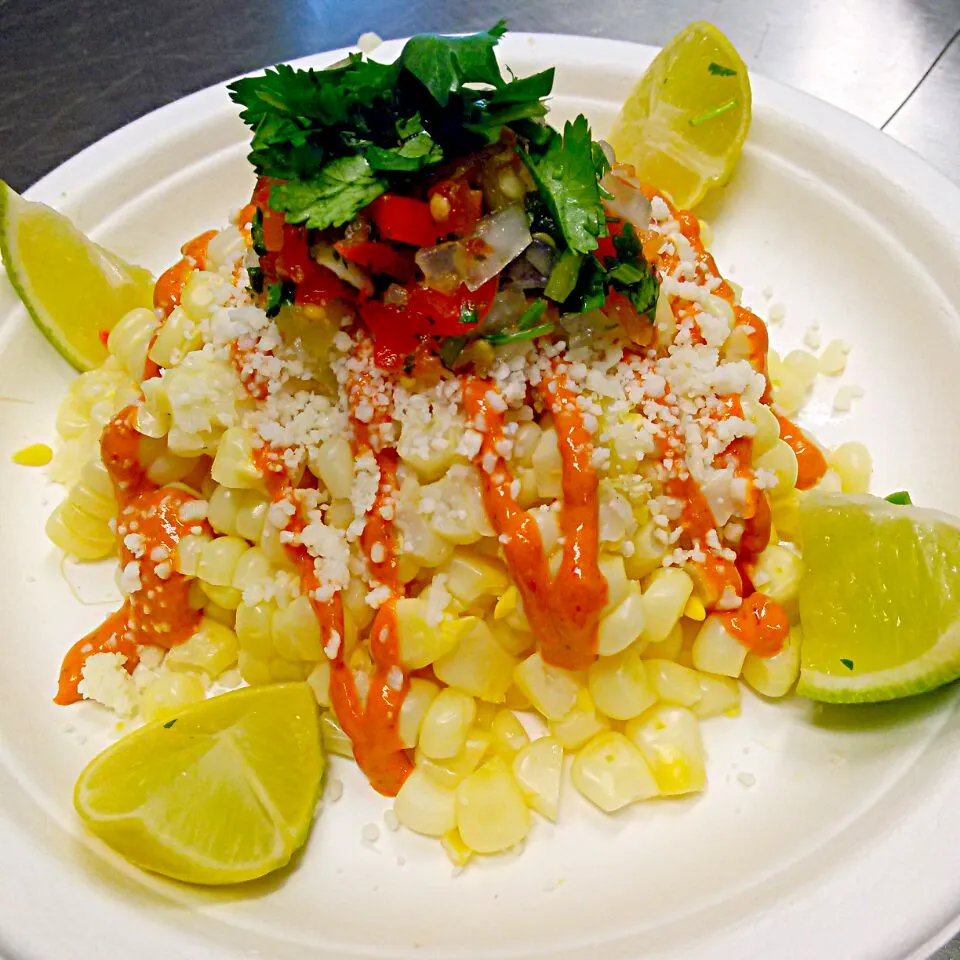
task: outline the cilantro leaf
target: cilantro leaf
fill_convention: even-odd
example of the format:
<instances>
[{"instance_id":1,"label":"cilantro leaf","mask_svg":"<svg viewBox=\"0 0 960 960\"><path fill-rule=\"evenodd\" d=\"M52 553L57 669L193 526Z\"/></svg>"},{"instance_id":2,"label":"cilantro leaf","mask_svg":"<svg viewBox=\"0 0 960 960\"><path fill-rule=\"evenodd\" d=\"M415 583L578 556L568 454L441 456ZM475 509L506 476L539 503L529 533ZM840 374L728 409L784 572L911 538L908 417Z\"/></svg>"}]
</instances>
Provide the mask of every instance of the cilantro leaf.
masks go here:
<instances>
[{"instance_id":1,"label":"cilantro leaf","mask_svg":"<svg viewBox=\"0 0 960 960\"><path fill-rule=\"evenodd\" d=\"M264 242L263 229L263 213L258 207L255 211L251 220L251 244L255 253L262 257L268 252Z\"/></svg>"},{"instance_id":2,"label":"cilantro leaf","mask_svg":"<svg viewBox=\"0 0 960 960\"><path fill-rule=\"evenodd\" d=\"M562 308L565 313L581 313L601 308L606 301L607 287L607 273L594 256L585 256L582 261L574 289L563 304Z\"/></svg>"},{"instance_id":3,"label":"cilantro leaf","mask_svg":"<svg viewBox=\"0 0 960 960\"><path fill-rule=\"evenodd\" d=\"M738 72L735 70L715 62L711 62L708 67L708 70L711 75L718 76L733 76Z\"/></svg>"},{"instance_id":4,"label":"cilantro leaf","mask_svg":"<svg viewBox=\"0 0 960 960\"><path fill-rule=\"evenodd\" d=\"M908 491L897 491L883 498L892 504L899 505L912 505L913 501Z\"/></svg>"},{"instance_id":5,"label":"cilantro leaf","mask_svg":"<svg viewBox=\"0 0 960 960\"><path fill-rule=\"evenodd\" d=\"M393 171L414 172L441 161L444 155L442 148L423 130L411 137L398 147L386 149L373 145L364 150L364 156L371 169L378 171Z\"/></svg>"},{"instance_id":6,"label":"cilantro leaf","mask_svg":"<svg viewBox=\"0 0 960 960\"><path fill-rule=\"evenodd\" d=\"M163 728L168 729L172 728L177 722L177 717L163 723Z\"/></svg>"},{"instance_id":7,"label":"cilantro leaf","mask_svg":"<svg viewBox=\"0 0 960 960\"><path fill-rule=\"evenodd\" d=\"M275 185L270 192L269 203L273 209L284 212L288 223L303 223L309 228L323 229L347 223L359 211L387 189L386 181L375 176L367 160L357 155L335 159L327 164L317 175L309 179Z\"/></svg>"},{"instance_id":8,"label":"cilantro leaf","mask_svg":"<svg viewBox=\"0 0 960 960\"><path fill-rule=\"evenodd\" d=\"M551 214L561 230L568 246L574 252L587 253L597 248L597 237L606 235L606 222L603 210L590 128L585 116L581 114L572 122L566 122L562 136L555 131L544 152L535 156L521 150L522 156Z\"/></svg>"},{"instance_id":9,"label":"cilantro leaf","mask_svg":"<svg viewBox=\"0 0 960 960\"><path fill-rule=\"evenodd\" d=\"M840 658L840 663L849 670L853 671L854 665L853 660L846 658Z\"/></svg>"},{"instance_id":10,"label":"cilantro leaf","mask_svg":"<svg viewBox=\"0 0 960 960\"><path fill-rule=\"evenodd\" d=\"M417 78L441 106L447 106L451 96L467 83L481 83L496 87L504 86L504 82L494 51L495 46L506 31L506 22L501 20L490 30L464 37L450 37L427 34L413 37L406 44L397 63L405 70Z\"/></svg>"},{"instance_id":11,"label":"cilantro leaf","mask_svg":"<svg viewBox=\"0 0 960 960\"><path fill-rule=\"evenodd\" d=\"M281 307L287 305L292 305L295 301L296 285L291 281L286 280L281 282L272 283L267 285L265 302L263 306L267 317L273 317L277 315Z\"/></svg>"}]
</instances>

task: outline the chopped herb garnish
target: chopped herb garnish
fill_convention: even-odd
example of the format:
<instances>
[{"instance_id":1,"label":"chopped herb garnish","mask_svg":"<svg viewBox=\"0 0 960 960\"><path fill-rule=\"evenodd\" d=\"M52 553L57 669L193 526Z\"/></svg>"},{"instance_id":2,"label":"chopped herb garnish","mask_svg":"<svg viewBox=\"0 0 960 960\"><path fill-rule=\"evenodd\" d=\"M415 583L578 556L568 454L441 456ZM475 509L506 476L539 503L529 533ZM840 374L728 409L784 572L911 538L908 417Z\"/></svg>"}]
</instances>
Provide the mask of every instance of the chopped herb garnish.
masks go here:
<instances>
[{"instance_id":1,"label":"chopped herb garnish","mask_svg":"<svg viewBox=\"0 0 960 960\"><path fill-rule=\"evenodd\" d=\"M248 275L250 288L255 294L259 294L263 292L264 282L264 275L262 269L255 267L248 267Z\"/></svg>"},{"instance_id":2,"label":"chopped herb garnish","mask_svg":"<svg viewBox=\"0 0 960 960\"><path fill-rule=\"evenodd\" d=\"M453 369L454 364L470 341L470 336L450 336L443 338L439 347L439 354L442 364L449 369Z\"/></svg>"},{"instance_id":3,"label":"chopped herb garnish","mask_svg":"<svg viewBox=\"0 0 960 960\"><path fill-rule=\"evenodd\" d=\"M263 213L258 207L254 212L251 222L251 241L254 252L259 256L264 256L268 252L264 242L263 231Z\"/></svg>"},{"instance_id":4,"label":"chopped herb garnish","mask_svg":"<svg viewBox=\"0 0 960 960\"><path fill-rule=\"evenodd\" d=\"M689 124L695 127L718 118L736 107L739 101L738 98L734 97L720 105L689 120Z\"/></svg>"},{"instance_id":5,"label":"chopped herb garnish","mask_svg":"<svg viewBox=\"0 0 960 960\"><path fill-rule=\"evenodd\" d=\"M291 305L295 302L295 285L291 280L267 284L266 290L266 298L263 306L267 317L273 317L277 315L281 307Z\"/></svg>"},{"instance_id":6,"label":"chopped herb garnish","mask_svg":"<svg viewBox=\"0 0 960 960\"><path fill-rule=\"evenodd\" d=\"M177 721L177 718L175 718L163 723L163 727L166 729L169 729L173 727Z\"/></svg>"},{"instance_id":7,"label":"chopped herb garnish","mask_svg":"<svg viewBox=\"0 0 960 960\"><path fill-rule=\"evenodd\" d=\"M582 254L567 250L561 256L552 269L544 292L545 296L559 303L565 302L574 290L580 270L580 266L583 259Z\"/></svg>"},{"instance_id":8,"label":"chopped herb garnish","mask_svg":"<svg viewBox=\"0 0 960 960\"><path fill-rule=\"evenodd\" d=\"M854 665L853 660L845 658L840 658L840 663L849 670L853 671Z\"/></svg>"},{"instance_id":9,"label":"chopped herb garnish","mask_svg":"<svg viewBox=\"0 0 960 960\"><path fill-rule=\"evenodd\" d=\"M908 491L898 491L886 496L885 499L892 504L899 505L912 505L913 502Z\"/></svg>"},{"instance_id":10,"label":"chopped herb garnish","mask_svg":"<svg viewBox=\"0 0 960 960\"><path fill-rule=\"evenodd\" d=\"M472 303L465 303L461 305L459 319L459 323L467 325L476 323L479 316L477 306Z\"/></svg>"},{"instance_id":11,"label":"chopped herb garnish","mask_svg":"<svg viewBox=\"0 0 960 960\"><path fill-rule=\"evenodd\" d=\"M498 346L517 341L531 340L543 335L553 332L554 326L553 322L549 322L541 325L524 330L517 330L510 333L492 334L485 338L493 345Z\"/></svg>"},{"instance_id":12,"label":"chopped herb garnish","mask_svg":"<svg viewBox=\"0 0 960 960\"><path fill-rule=\"evenodd\" d=\"M559 227L570 250L580 253L587 253L597 248L597 238L606 235L607 231L598 177L609 167L602 152L592 139L590 128L585 116L581 114L574 121L566 123L562 135L555 132L544 151L534 154L521 150L522 156L530 171L550 214Z\"/></svg>"},{"instance_id":13,"label":"chopped herb garnish","mask_svg":"<svg viewBox=\"0 0 960 960\"><path fill-rule=\"evenodd\" d=\"M708 67L708 70L711 75L720 76L733 76L738 72L735 70L715 62L711 62Z\"/></svg>"},{"instance_id":14,"label":"chopped herb garnish","mask_svg":"<svg viewBox=\"0 0 960 960\"><path fill-rule=\"evenodd\" d=\"M344 64L324 70L297 70L285 65L269 68L263 75L234 81L228 88L231 98L244 108L240 116L253 130L250 160L258 174L285 181L271 190L270 206L286 215L287 222L316 228L343 225L374 198L392 187L405 185L410 174L436 166L446 159L460 157L497 141L506 125L539 149L559 136L542 122L547 110L543 100L552 90L553 69L529 77L503 79L494 49L507 27L502 21L488 31L464 37L425 35L411 38L394 64L382 64L353 53Z\"/></svg>"}]
</instances>

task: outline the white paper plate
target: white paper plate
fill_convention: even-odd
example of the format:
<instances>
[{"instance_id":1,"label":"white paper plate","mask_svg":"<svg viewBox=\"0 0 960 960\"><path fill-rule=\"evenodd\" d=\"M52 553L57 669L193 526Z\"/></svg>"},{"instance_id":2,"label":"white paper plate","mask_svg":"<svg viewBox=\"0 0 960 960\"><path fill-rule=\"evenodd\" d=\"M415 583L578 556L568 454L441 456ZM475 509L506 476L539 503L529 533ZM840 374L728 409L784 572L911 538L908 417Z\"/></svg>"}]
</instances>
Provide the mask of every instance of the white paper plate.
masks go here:
<instances>
[{"instance_id":1,"label":"white paper plate","mask_svg":"<svg viewBox=\"0 0 960 960\"><path fill-rule=\"evenodd\" d=\"M947 936L960 911L956 842L960 834L960 725L952 689L912 702L863 709L818 711L803 700L770 705L746 694L743 718L706 723L710 787L698 800L649 803L606 818L568 791L557 827L538 822L522 857L484 861L457 878L434 842L384 830L376 845L361 843L361 826L379 820L386 805L345 762L335 771L347 782L343 800L324 809L297 869L244 890L202 891L171 884L128 868L82 832L72 812L71 785L85 761L105 742L111 722L90 704L66 710L50 703L62 652L110 608L78 604L42 531L45 514L60 494L38 472L12 466L8 455L26 442L52 439L55 408L73 374L31 326L5 281L0 288L0 565L4 631L0 644L0 953L13 960L224 958L590 958L922 959ZM761 78L754 78L754 125L732 185L702 212L715 225L717 260L763 314L766 285L787 308L787 324L773 330L775 344L797 346L808 324L819 323L824 340L840 336L855 345L846 379L867 390L852 416L829 418L833 385L814 401L807 420L825 442L864 438L875 453L877 491L910 488L916 500L960 513L960 455L954 422L960 403L960 192L891 139L846 114ZM249 196L252 179L245 165L245 132L221 86L198 93L138 121L83 152L28 191L68 213L96 239L157 271L173 261L183 240L223 220ZM503 56L520 74L559 65L555 114L561 118L584 109L602 135L626 91L653 54L651 48L585 38L513 35L504 43Z\"/></svg>"}]
</instances>

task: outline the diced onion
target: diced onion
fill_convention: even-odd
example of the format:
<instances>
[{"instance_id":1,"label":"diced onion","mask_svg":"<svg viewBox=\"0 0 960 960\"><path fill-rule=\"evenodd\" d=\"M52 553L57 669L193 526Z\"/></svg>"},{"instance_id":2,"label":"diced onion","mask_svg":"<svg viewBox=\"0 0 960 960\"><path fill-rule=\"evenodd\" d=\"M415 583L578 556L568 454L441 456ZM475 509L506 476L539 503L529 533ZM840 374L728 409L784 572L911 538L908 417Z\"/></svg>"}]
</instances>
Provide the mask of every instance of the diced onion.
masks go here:
<instances>
[{"instance_id":1,"label":"diced onion","mask_svg":"<svg viewBox=\"0 0 960 960\"><path fill-rule=\"evenodd\" d=\"M600 185L613 196L604 200L607 211L630 222L639 230L649 230L651 214L651 204L641 190L640 183L636 178L625 173L623 169L616 169L605 175Z\"/></svg>"},{"instance_id":2,"label":"diced onion","mask_svg":"<svg viewBox=\"0 0 960 960\"><path fill-rule=\"evenodd\" d=\"M447 290L462 281L472 292L497 275L529 246L532 240L526 215L521 204L513 204L482 219L472 237L422 249L416 255L416 261L430 286L442 290ZM470 253L479 247L483 253Z\"/></svg>"}]
</instances>

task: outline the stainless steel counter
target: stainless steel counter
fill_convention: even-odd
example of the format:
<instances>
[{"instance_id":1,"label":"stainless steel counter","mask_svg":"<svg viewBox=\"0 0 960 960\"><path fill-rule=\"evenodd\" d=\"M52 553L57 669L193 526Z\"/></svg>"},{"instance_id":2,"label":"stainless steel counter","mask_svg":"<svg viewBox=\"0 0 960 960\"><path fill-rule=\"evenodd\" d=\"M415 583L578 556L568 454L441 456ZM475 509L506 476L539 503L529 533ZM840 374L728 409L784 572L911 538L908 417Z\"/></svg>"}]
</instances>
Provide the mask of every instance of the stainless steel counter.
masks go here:
<instances>
[{"instance_id":1,"label":"stainless steel counter","mask_svg":"<svg viewBox=\"0 0 960 960\"><path fill-rule=\"evenodd\" d=\"M213 82L270 63L353 43L361 32L372 30L389 39L419 31L453 32L481 29L506 16L513 29L593 35L660 44L693 19L711 19L733 39L751 68L831 102L887 131L960 184L960 0L606 0L602 4L581 0L477 0L468 5L441 0L207 0L189 5L171 0L119 3L101 0L0 0L0 176L20 190L86 145L145 112ZM936 955L939 960L960 960L960 939Z\"/></svg>"}]
</instances>

